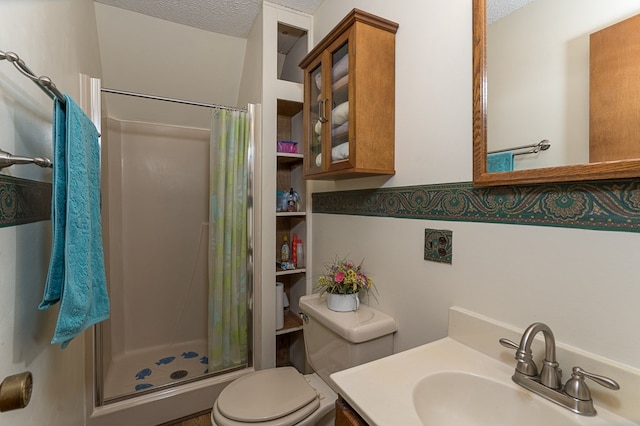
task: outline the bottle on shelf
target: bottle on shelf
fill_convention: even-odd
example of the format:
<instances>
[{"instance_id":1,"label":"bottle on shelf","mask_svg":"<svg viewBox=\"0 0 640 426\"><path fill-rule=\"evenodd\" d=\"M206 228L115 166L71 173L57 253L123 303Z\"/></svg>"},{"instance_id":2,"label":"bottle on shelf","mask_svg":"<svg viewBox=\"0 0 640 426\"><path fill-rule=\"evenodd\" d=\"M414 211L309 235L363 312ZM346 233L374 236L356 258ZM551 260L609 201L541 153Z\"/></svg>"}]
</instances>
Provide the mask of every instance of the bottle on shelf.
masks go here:
<instances>
[{"instance_id":1,"label":"bottle on shelf","mask_svg":"<svg viewBox=\"0 0 640 426\"><path fill-rule=\"evenodd\" d=\"M294 261L296 268L304 268L304 255L302 241L300 240L296 240L296 244L292 250L296 255L296 260Z\"/></svg>"},{"instance_id":2,"label":"bottle on shelf","mask_svg":"<svg viewBox=\"0 0 640 426\"><path fill-rule=\"evenodd\" d=\"M285 236L283 236L283 243L281 247L280 254L280 261L284 263L289 262L290 256L290 248L288 242L288 238L285 234Z\"/></svg>"},{"instance_id":3,"label":"bottle on shelf","mask_svg":"<svg viewBox=\"0 0 640 426\"><path fill-rule=\"evenodd\" d=\"M295 212L299 211L299 207L300 197L298 193L291 188L287 196L287 211L290 212Z\"/></svg>"},{"instance_id":4,"label":"bottle on shelf","mask_svg":"<svg viewBox=\"0 0 640 426\"><path fill-rule=\"evenodd\" d=\"M294 233L292 239L290 251L291 253L291 262L293 263L294 267L297 267L297 253L296 251L297 237L296 233Z\"/></svg>"}]
</instances>

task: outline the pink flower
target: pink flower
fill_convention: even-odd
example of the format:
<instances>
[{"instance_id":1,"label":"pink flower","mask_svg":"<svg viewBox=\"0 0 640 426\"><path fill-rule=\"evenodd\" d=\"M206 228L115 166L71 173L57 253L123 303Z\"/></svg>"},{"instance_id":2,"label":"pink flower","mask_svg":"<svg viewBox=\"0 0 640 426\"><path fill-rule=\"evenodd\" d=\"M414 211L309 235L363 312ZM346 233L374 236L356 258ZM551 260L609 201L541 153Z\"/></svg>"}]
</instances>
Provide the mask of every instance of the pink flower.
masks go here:
<instances>
[{"instance_id":1,"label":"pink flower","mask_svg":"<svg viewBox=\"0 0 640 426\"><path fill-rule=\"evenodd\" d=\"M334 280L336 283L340 283L344 281L345 277L345 273L341 271L338 271L335 275Z\"/></svg>"}]
</instances>

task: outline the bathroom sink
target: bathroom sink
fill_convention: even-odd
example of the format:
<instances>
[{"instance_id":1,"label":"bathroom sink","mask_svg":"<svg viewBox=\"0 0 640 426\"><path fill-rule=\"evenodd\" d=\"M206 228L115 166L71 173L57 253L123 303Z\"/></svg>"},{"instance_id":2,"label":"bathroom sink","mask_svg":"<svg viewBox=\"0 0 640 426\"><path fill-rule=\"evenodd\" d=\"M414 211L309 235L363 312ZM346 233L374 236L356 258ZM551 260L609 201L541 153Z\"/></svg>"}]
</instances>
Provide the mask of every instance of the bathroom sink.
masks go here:
<instances>
[{"instance_id":1,"label":"bathroom sink","mask_svg":"<svg viewBox=\"0 0 640 426\"><path fill-rule=\"evenodd\" d=\"M560 407L555 406L535 397L529 392L478 375L458 372L443 372L424 377L418 382L413 391L413 403L418 416L422 423L426 425L490 425L499 426L503 425L536 426L543 424L547 426L558 425L566 426L579 425L572 413Z\"/></svg>"},{"instance_id":2,"label":"bathroom sink","mask_svg":"<svg viewBox=\"0 0 640 426\"><path fill-rule=\"evenodd\" d=\"M596 404L598 414L593 417L578 415L519 386L510 379L514 371L515 361L495 359L449 337L330 375L342 397L372 426L401 425L405 426L440 425L473 426L527 425L564 426L576 425L611 426L633 425L633 423L604 409Z\"/></svg>"}]
</instances>

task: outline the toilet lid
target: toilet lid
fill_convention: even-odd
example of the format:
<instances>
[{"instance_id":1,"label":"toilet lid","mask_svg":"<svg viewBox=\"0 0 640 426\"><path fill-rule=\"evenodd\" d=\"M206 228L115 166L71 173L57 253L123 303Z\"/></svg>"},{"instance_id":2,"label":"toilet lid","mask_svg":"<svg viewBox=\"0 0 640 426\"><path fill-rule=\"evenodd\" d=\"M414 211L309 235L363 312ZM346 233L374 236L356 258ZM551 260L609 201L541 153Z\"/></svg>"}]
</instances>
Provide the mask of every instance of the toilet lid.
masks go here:
<instances>
[{"instance_id":1,"label":"toilet lid","mask_svg":"<svg viewBox=\"0 0 640 426\"><path fill-rule=\"evenodd\" d=\"M310 386L302 375L294 367L283 367L261 370L244 376L231 383L222 391L217 400L218 409L222 415L229 419L241 422L264 422L288 415L308 405L318 397L314 389Z\"/></svg>"}]
</instances>

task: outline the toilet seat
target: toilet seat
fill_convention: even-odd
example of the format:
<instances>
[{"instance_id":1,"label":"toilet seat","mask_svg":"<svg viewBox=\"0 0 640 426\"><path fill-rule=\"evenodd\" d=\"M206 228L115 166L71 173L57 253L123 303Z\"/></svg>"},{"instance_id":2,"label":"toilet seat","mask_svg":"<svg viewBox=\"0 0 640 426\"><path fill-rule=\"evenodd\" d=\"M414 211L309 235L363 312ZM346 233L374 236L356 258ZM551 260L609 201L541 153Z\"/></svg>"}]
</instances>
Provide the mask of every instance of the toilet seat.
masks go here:
<instances>
[{"instance_id":1,"label":"toilet seat","mask_svg":"<svg viewBox=\"0 0 640 426\"><path fill-rule=\"evenodd\" d=\"M310 415L320 407L320 399L316 391L312 388L304 377L294 367L283 367L258 371L242 377L229 384L220 394L214 405L212 416L217 424L221 426L230 426L243 425L249 423L262 426L275 426L294 425Z\"/></svg>"}]
</instances>

